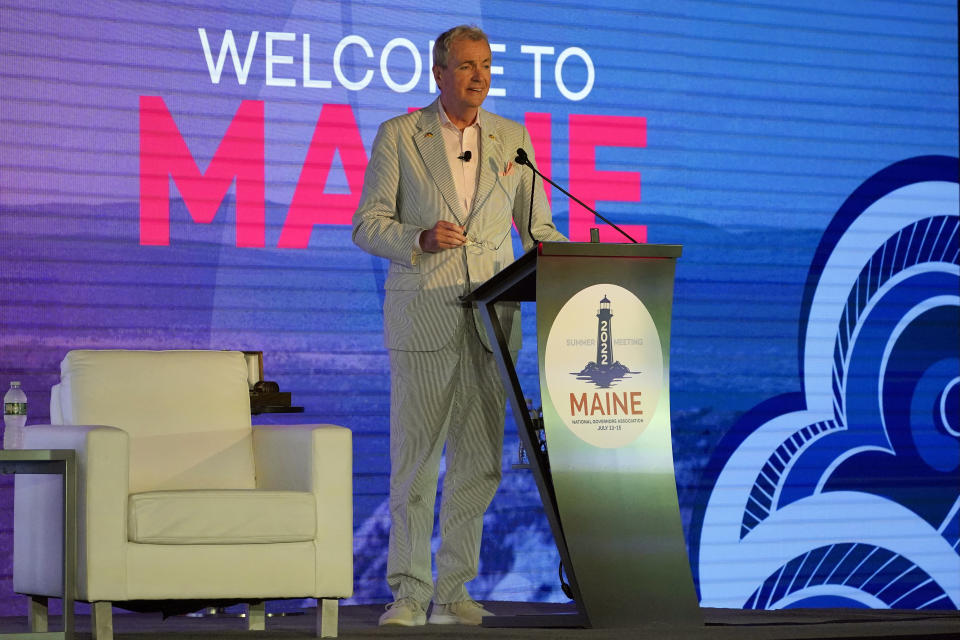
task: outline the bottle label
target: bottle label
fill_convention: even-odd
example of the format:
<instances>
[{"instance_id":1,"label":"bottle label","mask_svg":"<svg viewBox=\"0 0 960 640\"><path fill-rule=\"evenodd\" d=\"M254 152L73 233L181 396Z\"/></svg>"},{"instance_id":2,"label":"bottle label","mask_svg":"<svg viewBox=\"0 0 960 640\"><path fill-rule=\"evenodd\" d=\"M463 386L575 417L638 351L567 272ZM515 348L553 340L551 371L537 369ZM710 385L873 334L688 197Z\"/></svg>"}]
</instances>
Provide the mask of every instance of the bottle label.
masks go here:
<instances>
[{"instance_id":1,"label":"bottle label","mask_svg":"<svg viewBox=\"0 0 960 640\"><path fill-rule=\"evenodd\" d=\"M27 416L27 403L17 403L5 402L4 405L4 415L20 415Z\"/></svg>"}]
</instances>

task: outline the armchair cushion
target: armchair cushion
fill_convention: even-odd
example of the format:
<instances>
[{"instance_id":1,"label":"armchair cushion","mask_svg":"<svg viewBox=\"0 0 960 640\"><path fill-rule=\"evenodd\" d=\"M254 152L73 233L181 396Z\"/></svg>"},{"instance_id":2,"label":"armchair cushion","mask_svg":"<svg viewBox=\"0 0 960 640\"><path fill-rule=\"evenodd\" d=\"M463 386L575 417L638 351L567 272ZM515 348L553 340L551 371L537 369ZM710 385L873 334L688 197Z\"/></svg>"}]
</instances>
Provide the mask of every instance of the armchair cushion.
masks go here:
<instances>
[{"instance_id":1,"label":"armchair cushion","mask_svg":"<svg viewBox=\"0 0 960 640\"><path fill-rule=\"evenodd\" d=\"M61 365L61 381L58 396L64 424L101 424L120 428L129 435L130 492L191 489L255 489L247 367L242 353L221 351L147 351L75 350L68 353Z\"/></svg>"},{"instance_id":2,"label":"armchair cushion","mask_svg":"<svg viewBox=\"0 0 960 640\"><path fill-rule=\"evenodd\" d=\"M128 534L130 542L149 544L181 545L202 544L256 544L312 541L316 535L316 505L313 493L293 491L236 490L195 490L191 491L159 491L130 494L128 510Z\"/></svg>"}]
</instances>

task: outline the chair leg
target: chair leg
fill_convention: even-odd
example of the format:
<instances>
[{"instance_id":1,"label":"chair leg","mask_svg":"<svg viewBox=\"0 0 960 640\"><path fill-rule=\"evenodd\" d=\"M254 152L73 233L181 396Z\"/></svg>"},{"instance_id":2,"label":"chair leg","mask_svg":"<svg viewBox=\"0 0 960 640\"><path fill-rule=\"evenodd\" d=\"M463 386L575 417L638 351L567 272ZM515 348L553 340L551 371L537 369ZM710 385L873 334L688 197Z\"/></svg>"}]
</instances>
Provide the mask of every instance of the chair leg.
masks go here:
<instances>
[{"instance_id":1,"label":"chair leg","mask_svg":"<svg viewBox=\"0 0 960 640\"><path fill-rule=\"evenodd\" d=\"M338 611L339 601L336 599L319 599L316 611L316 636L323 638L335 638L338 634Z\"/></svg>"},{"instance_id":2,"label":"chair leg","mask_svg":"<svg viewBox=\"0 0 960 640\"><path fill-rule=\"evenodd\" d=\"M112 607L112 603L108 601L99 601L91 603L92 625L93 640L113 640Z\"/></svg>"},{"instance_id":3,"label":"chair leg","mask_svg":"<svg viewBox=\"0 0 960 640\"><path fill-rule=\"evenodd\" d=\"M247 628L251 631L261 631L265 630L265 621L266 617L265 608L265 601L257 601L248 604L247 616Z\"/></svg>"},{"instance_id":4,"label":"chair leg","mask_svg":"<svg viewBox=\"0 0 960 640\"><path fill-rule=\"evenodd\" d=\"M48 597L44 596L30 596L28 616L29 628L31 632L48 632Z\"/></svg>"}]
</instances>

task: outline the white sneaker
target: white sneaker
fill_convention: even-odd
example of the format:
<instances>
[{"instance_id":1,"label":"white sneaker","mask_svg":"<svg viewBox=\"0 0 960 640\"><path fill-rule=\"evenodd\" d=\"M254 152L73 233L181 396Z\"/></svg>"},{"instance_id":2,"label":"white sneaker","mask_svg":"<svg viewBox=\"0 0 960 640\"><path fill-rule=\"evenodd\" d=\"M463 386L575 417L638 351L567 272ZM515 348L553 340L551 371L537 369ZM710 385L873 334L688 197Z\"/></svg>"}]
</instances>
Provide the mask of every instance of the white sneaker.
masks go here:
<instances>
[{"instance_id":1,"label":"white sneaker","mask_svg":"<svg viewBox=\"0 0 960 640\"><path fill-rule=\"evenodd\" d=\"M402 598L386 605L386 611L379 617L379 626L393 625L398 626L422 626L426 624L426 614L424 608L412 598Z\"/></svg>"},{"instance_id":2,"label":"white sneaker","mask_svg":"<svg viewBox=\"0 0 960 640\"><path fill-rule=\"evenodd\" d=\"M465 600L459 602L444 604L434 603L429 621L430 624L448 624L481 625L483 617L495 615L485 609L477 602L470 600Z\"/></svg>"}]
</instances>

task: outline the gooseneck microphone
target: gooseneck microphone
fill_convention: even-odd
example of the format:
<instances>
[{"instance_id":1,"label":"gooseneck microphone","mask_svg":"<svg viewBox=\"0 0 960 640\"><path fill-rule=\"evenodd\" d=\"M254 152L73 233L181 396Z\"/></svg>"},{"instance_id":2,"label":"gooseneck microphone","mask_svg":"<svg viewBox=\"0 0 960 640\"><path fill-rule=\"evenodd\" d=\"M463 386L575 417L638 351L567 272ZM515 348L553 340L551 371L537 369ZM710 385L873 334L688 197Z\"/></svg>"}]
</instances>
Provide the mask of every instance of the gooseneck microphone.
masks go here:
<instances>
[{"instance_id":1,"label":"gooseneck microphone","mask_svg":"<svg viewBox=\"0 0 960 640\"><path fill-rule=\"evenodd\" d=\"M534 242L535 245L541 242L532 234L532 220L533 204L535 196L535 191L536 175L540 173L534 168L523 148L518 148L515 162L520 165L527 165L535 172L531 184L531 190L528 215L528 234Z\"/></svg>"},{"instance_id":2,"label":"gooseneck microphone","mask_svg":"<svg viewBox=\"0 0 960 640\"><path fill-rule=\"evenodd\" d=\"M472 157L472 152L469 150L465 150L461 155L457 157L457 159L465 162L469 162Z\"/></svg>"},{"instance_id":3,"label":"gooseneck microphone","mask_svg":"<svg viewBox=\"0 0 960 640\"><path fill-rule=\"evenodd\" d=\"M617 225L593 209L571 194L555 182L541 173L528 158L527 154L523 148L518 148L515 160L517 164L528 166L532 171L553 186L604 222L615 229L633 243L638 242ZM531 204L530 213L528 221L528 232L532 237L532 206L534 193L532 188L531 197ZM535 185L535 178L533 182Z\"/></svg>"}]
</instances>

